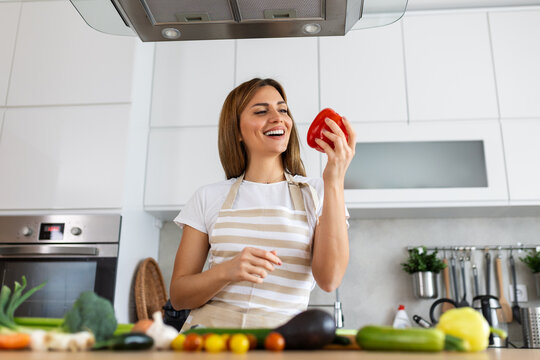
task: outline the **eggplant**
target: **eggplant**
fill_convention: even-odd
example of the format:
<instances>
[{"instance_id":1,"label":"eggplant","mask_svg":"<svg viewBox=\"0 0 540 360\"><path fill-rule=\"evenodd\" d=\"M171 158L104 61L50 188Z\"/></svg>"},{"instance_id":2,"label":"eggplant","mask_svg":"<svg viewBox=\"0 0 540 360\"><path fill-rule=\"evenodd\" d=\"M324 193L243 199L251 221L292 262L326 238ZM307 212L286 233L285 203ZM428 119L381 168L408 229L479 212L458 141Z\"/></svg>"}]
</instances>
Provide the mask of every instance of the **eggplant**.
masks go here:
<instances>
[{"instance_id":1,"label":"eggplant","mask_svg":"<svg viewBox=\"0 0 540 360\"><path fill-rule=\"evenodd\" d=\"M334 341L336 328L333 316L324 311L316 309L311 309L300 313L278 328L273 331L280 333L284 338L286 344L284 348L294 350L313 350L320 349Z\"/></svg>"},{"instance_id":2,"label":"eggplant","mask_svg":"<svg viewBox=\"0 0 540 360\"><path fill-rule=\"evenodd\" d=\"M135 350L144 350L152 348L154 343L153 339L149 336L143 333L124 333L126 334L115 335L108 339L103 341L97 342L92 348L92 350L128 350L126 351Z\"/></svg>"}]
</instances>

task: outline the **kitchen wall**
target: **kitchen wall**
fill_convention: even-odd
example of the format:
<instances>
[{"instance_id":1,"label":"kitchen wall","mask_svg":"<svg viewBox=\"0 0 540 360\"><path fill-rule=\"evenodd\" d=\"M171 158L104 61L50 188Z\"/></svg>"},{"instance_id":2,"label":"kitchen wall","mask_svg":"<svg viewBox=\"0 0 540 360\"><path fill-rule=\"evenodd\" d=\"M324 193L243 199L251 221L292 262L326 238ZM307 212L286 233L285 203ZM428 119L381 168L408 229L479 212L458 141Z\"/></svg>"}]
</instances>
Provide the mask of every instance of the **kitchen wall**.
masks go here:
<instances>
[{"instance_id":1,"label":"kitchen wall","mask_svg":"<svg viewBox=\"0 0 540 360\"><path fill-rule=\"evenodd\" d=\"M540 235L540 217L491 217L489 218L450 218L354 219L350 220L349 234L350 240L350 259L346 274L340 289L340 295L343 307L346 328L356 328L368 324L391 324L397 308L399 304L404 304L410 317L415 313L429 320L429 308L433 300L419 300L413 296L411 276L401 270L400 264L407 259L406 247L423 245L446 247L454 245L469 245L473 246L494 245L538 244ZM171 222L166 222L161 231L160 240L159 261L166 283L169 284L175 252L180 242L181 232L177 225ZM529 303L520 303L521 306L540 306L540 298L536 291L533 274L517 257L522 257L523 253L515 252L518 283L527 285ZM472 275L470 266L474 263L478 265L480 280L480 292L485 291L485 269L483 252L472 253L471 262L465 266L469 282ZM312 292L310 304L332 304L335 298L335 293L327 293L317 288ZM503 250L503 280L505 296L510 302L509 284L511 284L508 261L508 252ZM514 322L509 328L512 341L518 344L522 342L521 327ZM498 295L495 271L492 265L491 280L491 294ZM469 304L472 300L472 281L467 286ZM440 294L445 296L444 289L440 283ZM492 252L493 262L498 252Z\"/></svg>"}]
</instances>

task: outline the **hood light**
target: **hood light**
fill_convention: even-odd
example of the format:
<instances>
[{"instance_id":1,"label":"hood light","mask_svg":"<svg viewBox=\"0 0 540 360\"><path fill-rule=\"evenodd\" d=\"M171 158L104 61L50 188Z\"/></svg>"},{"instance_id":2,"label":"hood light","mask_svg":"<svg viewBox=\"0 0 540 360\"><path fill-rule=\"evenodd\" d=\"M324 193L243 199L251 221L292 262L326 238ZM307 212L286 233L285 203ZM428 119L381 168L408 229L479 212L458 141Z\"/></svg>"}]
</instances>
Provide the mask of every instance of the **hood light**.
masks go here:
<instances>
[{"instance_id":1,"label":"hood light","mask_svg":"<svg viewBox=\"0 0 540 360\"><path fill-rule=\"evenodd\" d=\"M319 24L315 23L311 23L309 24L305 24L302 29L305 34L312 35L319 33L321 31L321 27Z\"/></svg>"},{"instance_id":2,"label":"hood light","mask_svg":"<svg viewBox=\"0 0 540 360\"><path fill-rule=\"evenodd\" d=\"M162 36L167 39L178 39L181 35L180 31L178 29L172 28L164 28L161 32Z\"/></svg>"}]
</instances>

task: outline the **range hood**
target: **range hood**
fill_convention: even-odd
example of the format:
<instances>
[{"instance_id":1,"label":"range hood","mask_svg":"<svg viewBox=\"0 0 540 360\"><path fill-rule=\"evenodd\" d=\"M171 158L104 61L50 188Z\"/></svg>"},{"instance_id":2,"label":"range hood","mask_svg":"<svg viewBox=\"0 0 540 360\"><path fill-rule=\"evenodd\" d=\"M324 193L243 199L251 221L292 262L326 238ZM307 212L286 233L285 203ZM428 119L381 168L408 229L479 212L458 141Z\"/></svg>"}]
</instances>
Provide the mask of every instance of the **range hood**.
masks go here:
<instances>
[{"instance_id":1,"label":"range hood","mask_svg":"<svg viewBox=\"0 0 540 360\"><path fill-rule=\"evenodd\" d=\"M407 5L407 0L70 0L75 7L89 25L102 32L120 35L137 35L143 42L227 39L290 37L329 36L344 35L352 28L365 28L386 25L398 20L403 14Z\"/></svg>"}]
</instances>

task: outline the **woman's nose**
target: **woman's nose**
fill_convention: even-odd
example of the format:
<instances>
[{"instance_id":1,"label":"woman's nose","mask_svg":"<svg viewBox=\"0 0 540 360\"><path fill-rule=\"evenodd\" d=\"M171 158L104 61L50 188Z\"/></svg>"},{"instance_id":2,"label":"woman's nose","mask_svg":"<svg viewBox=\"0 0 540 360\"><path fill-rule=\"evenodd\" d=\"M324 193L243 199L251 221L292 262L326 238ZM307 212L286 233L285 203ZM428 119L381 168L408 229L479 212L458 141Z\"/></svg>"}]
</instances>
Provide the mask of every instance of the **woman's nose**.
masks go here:
<instances>
[{"instance_id":1,"label":"woman's nose","mask_svg":"<svg viewBox=\"0 0 540 360\"><path fill-rule=\"evenodd\" d=\"M284 114L279 111L279 109L271 109L270 112L270 117L271 121L283 121Z\"/></svg>"}]
</instances>

